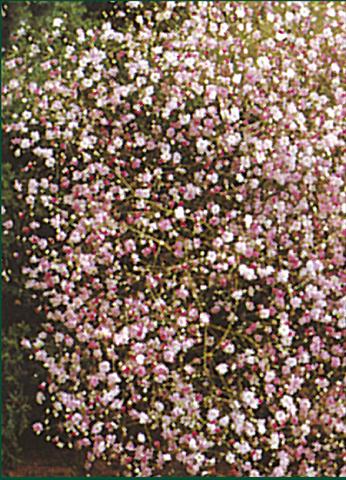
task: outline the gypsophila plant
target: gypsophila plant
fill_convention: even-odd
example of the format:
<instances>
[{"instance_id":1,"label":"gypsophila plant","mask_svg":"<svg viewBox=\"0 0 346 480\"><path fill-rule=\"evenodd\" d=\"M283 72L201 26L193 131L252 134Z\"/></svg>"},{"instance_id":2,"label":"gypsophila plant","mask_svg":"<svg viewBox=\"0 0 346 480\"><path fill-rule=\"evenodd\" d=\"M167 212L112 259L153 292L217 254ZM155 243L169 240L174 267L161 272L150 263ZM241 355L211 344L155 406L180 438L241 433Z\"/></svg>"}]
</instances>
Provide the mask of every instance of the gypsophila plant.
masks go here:
<instances>
[{"instance_id":1,"label":"gypsophila plant","mask_svg":"<svg viewBox=\"0 0 346 480\"><path fill-rule=\"evenodd\" d=\"M343 460L345 427L344 352L342 341L345 330L345 167L343 127L345 92L342 85L342 71L345 60L345 10L341 2L128 2L87 27L71 28L67 15L54 18L38 31L13 33L13 48L6 53L3 93L4 129L20 168L14 187L26 205L21 212L5 210L5 236L17 222L25 222L19 238L29 258L22 270L27 289L34 294L47 318L38 337L22 340L34 360L47 370L46 382L40 384L40 398L45 416L32 427L56 445L85 450L87 470L98 458L120 466L124 475L151 476L160 473L172 460L182 463L189 475L212 474L227 466L230 474L244 476L346 476Z\"/></svg>"}]
</instances>

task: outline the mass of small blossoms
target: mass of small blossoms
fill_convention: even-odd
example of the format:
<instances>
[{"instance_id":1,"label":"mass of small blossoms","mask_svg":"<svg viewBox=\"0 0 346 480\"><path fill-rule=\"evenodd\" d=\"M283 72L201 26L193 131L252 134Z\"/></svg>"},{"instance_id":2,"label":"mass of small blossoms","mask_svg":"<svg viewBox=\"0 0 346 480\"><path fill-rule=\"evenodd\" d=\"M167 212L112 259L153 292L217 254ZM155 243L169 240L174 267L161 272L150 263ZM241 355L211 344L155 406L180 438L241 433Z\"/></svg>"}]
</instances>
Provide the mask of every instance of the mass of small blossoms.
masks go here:
<instances>
[{"instance_id":1,"label":"mass of small blossoms","mask_svg":"<svg viewBox=\"0 0 346 480\"><path fill-rule=\"evenodd\" d=\"M26 251L28 259L21 273L46 319L37 338L23 339L22 344L46 372L36 397L43 414L32 427L55 445L84 451L87 470L100 458L128 476L157 476L172 462L179 462L189 475L208 475L222 470L234 476L345 476L345 362L344 337L346 329L345 248L346 229L345 160L345 91L342 84L346 41L346 11L343 2L127 2L88 28L69 29L68 15L55 19L40 32L28 32L25 25L15 32L5 58L3 94L4 128L19 170L13 187L24 208L12 212L4 205L4 235L14 234Z\"/></svg>"}]
</instances>

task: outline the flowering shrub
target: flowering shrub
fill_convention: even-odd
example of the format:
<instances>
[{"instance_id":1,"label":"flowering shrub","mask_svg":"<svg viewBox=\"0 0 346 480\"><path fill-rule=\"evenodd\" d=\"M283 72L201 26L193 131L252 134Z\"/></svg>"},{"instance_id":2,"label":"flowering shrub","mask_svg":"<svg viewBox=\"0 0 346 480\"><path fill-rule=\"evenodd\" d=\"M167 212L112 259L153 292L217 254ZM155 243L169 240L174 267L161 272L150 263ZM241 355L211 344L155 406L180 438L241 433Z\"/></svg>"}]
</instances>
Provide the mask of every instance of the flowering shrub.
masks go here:
<instances>
[{"instance_id":1,"label":"flowering shrub","mask_svg":"<svg viewBox=\"0 0 346 480\"><path fill-rule=\"evenodd\" d=\"M36 400L45 407L46 418L34 424L34 430L61 447L85 449L87 469L99 458L120 465L126 475L153 476L173 460L180 461L191 475L212 473L229 464L229 474L250 476L345 475L341 439L345 431L343 335L345 331L344 247L346 235L342 123L345 94L340 81L345 39L345 13L341 3L261 2L168 2L152 3L128 2L103 21L96 21L89 29L68 27L68 18L56 18L38 33L16 32L16 44L7 54L3 93L5 129L20 167L14 186L26 206L21 212L5 210L5 235L17 224L29 259L23 268L27 289L32 291L47 319L36 339L24 339L22 343L47 371L46 381L40 384Z\"/></svg>"}]
</instances>

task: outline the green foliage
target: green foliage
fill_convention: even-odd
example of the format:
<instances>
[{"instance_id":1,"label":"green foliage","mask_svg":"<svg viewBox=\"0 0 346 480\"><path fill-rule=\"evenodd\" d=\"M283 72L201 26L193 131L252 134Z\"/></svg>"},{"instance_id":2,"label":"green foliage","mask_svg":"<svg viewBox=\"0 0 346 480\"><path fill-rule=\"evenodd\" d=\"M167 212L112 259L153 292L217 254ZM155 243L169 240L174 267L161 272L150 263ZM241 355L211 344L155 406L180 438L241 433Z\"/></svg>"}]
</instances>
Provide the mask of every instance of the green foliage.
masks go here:
<instances>
[{"instance_id":1,"label":"green foliage","mask_svg":"<svg viewBox=\"0 0 346 480\"><path fill-rule=\"evenodd\" d=\"M21 265L23 265L23 261L26 257L25 249L23 247L23 243L18 240L22 224L19 219L14 223L12 228L7 229L3 227L2 242L2 248L3 286L3 297L7 297L20 298L22 303L29 299L29 295L24 287L23 278L21 270ZM18 179L18 174L13 166L10 162L6 161L2 166L2 193L3 221L6 221L10 214L15 212L15 218L20 211L25 211L26 207L25 203L22 197L14 188L15 180Z\"/></svg>"},{"instance_id":2,"label":"green foliage","mask_svg":"<svg viewBox=\"0 0 346 480\"><path fill-rule=\"evenodd\" d=\"M27 83L31 81L40 81L42 74L40 64L48 59L57 58L63 55L65 47L69 40L75 37L77 28L89 29L92 25L92 19L88 18L86 5L82 2L69 2L50 1L46 2L19 2L8 4L8 15L3 19L4 29L5 58L18 58L24 61L25 68L22 73ZM8 112L4 111L5 116L9 113L16 113L20 115L27 107L21 102L16 102L14 111ZM11 71L4 64L2 73L4 84L11 76ZM55 28L54 23L55 18L61 20L62 24L61 28ZM48 30L51 34L49 41L43 33Z\"/></svg>"},{"instance_id":3,"label":"green foliage","mask_svg":"<svg viewBox=\"0 0 346 480\"><path fill-rule=\"evenodd\" d=\"M3 462L6 467L13 467L20 462L20 458L22 450L21 443L21 438L23 434L28 428L31 422L31 415L33 409L29 391L33 386L33 376L32 367L27 358L27 353L20 344L22 337L31 334L31 329L29 325L24 323L11 326L3 339L2 357L3 367L3 409L2 413L3 417Z\"/></svg>"}]
</instances>

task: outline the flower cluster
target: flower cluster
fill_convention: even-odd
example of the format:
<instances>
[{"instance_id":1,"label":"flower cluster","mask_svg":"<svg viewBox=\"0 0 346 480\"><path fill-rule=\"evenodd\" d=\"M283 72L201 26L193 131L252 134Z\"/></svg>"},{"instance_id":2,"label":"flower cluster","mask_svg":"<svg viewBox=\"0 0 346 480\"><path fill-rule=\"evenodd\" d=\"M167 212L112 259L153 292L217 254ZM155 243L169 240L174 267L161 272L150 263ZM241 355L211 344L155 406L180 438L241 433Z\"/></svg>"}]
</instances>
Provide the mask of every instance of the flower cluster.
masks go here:
<instances>
[{"instance_id":1,"label":"flower cluster","mask_svg":"<svg viewBox=\"0 0 346 480\"><path fill-rule=\"evenodd\" d=\"M46 417L33 427L59 446L86 450L87 469L99 458L120 465L126 475L152 476L173 461L181 462L189 475L208 474L227 467L230 474L244 476L291 476L344 475L342 437L345 433L344 350L342 343L346 325L344 254L346 232L344 178L345 172L343 128L345 94L341 81L345 39L345 11L339 2L175 2L145 3L129 2L89 29L69 30L66 18L57 18L35 37L23 28L13 38L26 37L26 55L15 45L6 55L3 92L4 128L21 169L14 187L27 207L25 212L5 212L5 232L20 223L20 237L30 257L22 272L46 319L37 338L22 341L46 371L46 380L39 385L37 401L45 409Z\"/></svg>"}]
</instances>

